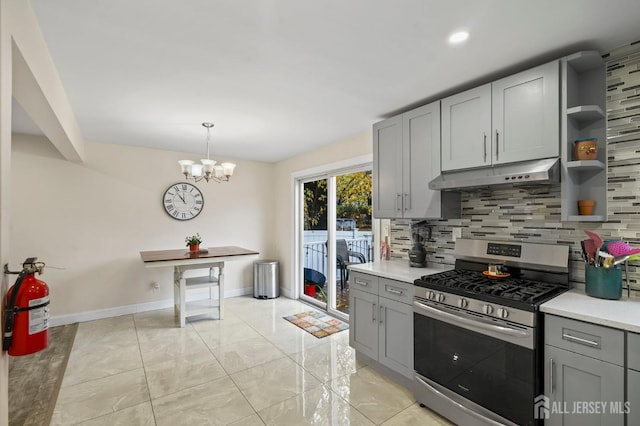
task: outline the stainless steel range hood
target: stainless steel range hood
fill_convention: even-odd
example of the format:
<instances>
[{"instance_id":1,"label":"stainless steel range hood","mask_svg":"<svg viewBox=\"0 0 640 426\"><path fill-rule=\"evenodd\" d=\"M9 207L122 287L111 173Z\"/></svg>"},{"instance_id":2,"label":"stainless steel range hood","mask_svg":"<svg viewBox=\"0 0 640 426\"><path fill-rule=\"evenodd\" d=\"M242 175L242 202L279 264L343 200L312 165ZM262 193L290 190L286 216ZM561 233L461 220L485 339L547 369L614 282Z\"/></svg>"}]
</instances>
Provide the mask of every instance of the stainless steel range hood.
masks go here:
<instances>
[{"instance_id":1,"label":"stainless steel range hood","mask_svg":"<svg viewBox=\"0 0 640 426\"><path fill-rule=\"evenodd\" d=\"M460 190L499 186L530 186L555 183L559 182L560 176L560 161L557 157L502 165L498 165L487 168L472 169L459 171L445 172L433 180L429 182L429 188L436 190Z\"/></svg>"}]
</instances>

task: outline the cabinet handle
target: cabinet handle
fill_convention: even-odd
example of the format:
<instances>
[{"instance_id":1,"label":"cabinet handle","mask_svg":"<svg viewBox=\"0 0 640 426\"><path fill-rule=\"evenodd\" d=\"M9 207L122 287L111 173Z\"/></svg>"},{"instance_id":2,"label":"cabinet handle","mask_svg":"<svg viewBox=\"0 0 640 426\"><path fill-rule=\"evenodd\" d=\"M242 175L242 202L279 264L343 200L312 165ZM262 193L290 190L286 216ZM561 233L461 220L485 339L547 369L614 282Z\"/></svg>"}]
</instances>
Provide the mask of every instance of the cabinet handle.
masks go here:
<instances>
[{"instance_id":1,"label":"cabinet handle","mask_svg":"<svg viewBox=\"0 0 640 426\"><path fill-rule=\"evenodd\" d=\"M500 159L499 158L499 133L497 129L496 131L496 160Z\"/></svg>"},{"instance_id":2,"label":"cabinet handle","mask_svg":"<svg viewBox=\"0 0 640 426\"><path fill-rule=\"evenodd\" d=\"M483 160L485 163L487 159L487 155L486 132L483 132Z\"/></svg>"},{"instance_id":3,"label":"cabinet handle","mask_svg":"<svg viewBox=\"0 0 640 426\"><path fill-rule=\"evenodd\" d=\"M403 295L403 291L396 289L392 287L386 287L385 290L390 293L398 295Z\"/></svg>"},{"instance_id":4,"label":"cabinet handle","mask_svg":"<svg viewBox=\"0 0 640 426\"><path fill-rule=\"evenodd\" d=\"M402 203L402 194L398 193L396 195L396 209L397 211L401 211L401 207L400 206ZM398 202L399 201L401 202Z\"/></svg>"},{"instance_id":5,"label":"cabinet handle","mask_svg":"<svg viewBox=\"0 0 640 426\"><path fill-rule=\"evenodd\" d=\"M372 322L375 322L376 320L375 314L376 310L376 305L378 304L373 303L372 306Z\"/></svg>"},{"instance_id":6,"label":"cabinet handle","mask_svg":"<svg viewBox=\"0 0 640 426\"><path fill-rule=\"evenodd\" d=\"M383 322L383 316L384 308L381 304L379 307L380 308L379 323L382 324Z\"/></svg>"},{"instance_id":7,"label":"cabinet handle","mask_svg":"<svg viewBox=\"0 0 640 426\"><path fill-rule=\"evenodd\" d=\"M569 341L581 344L593 347L599 347L600 343L599 342L581 338L574 336L569 334L563 333L562 338Z\"/></svg>"},{"instance_id":8,"label":"cabinet handle","mask_svg":"<svg viewBox=\"0 0 640 426\"><path fill-rule=\"evenodd\" d=\"M404 193L405 202L404 203L404 209L405 211L409 210L410 206L410 200L409 193Z\"/></svg>"},{"instance_id":9,"label":"cabinet handle","mask_svg":"<svg viewBox=\"0 0 640 426\"><path fill-rule=\"evenodd\" d=\"M369 285L369 283L365 281L361 281L357 279L355 280L355 284L363 286L365 286L365 287Z\"/></svg>"},{"instance_id":10,"label":"cabinet handle","mask_svg":"<svg viewBox=\"0 0 640 426\"><path fill-rule=\"evenodd\" d=\"M553 377L554 363L553 358L549 358L549 391L550 395L553 395L554 387L554 375Z\"/></svg>"}]
</instances>

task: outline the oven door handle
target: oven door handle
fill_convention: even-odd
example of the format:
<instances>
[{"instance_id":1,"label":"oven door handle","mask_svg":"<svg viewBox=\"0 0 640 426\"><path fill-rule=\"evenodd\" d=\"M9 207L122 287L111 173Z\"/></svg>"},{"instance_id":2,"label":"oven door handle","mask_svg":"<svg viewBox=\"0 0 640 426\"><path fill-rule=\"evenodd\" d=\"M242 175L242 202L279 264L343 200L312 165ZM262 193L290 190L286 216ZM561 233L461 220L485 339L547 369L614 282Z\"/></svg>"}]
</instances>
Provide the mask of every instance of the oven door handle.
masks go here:
<instances>
[{"instance_id":1,"label":"oven door handle","mask_svg":"<svg viewBox=\"0 0 640 426\"><path fill-rule=\"evenodd\" d=\"M451 313L442 310L431 306L426 305L418 301L414 301L414 306L426 311L437 317L444 318L463 324L482 329L517 337L527 337L530 335L525 331L514 328L499 325L491 324L475 319L471 319Z\"/></svg>"},{"instance_id":2,"label":"oven door handle","mask_svg":"<svg viewBox=\"0 0 640 426\"><path fill-rule=\"evenodd\" d=\"M457 401L449 397L441 392L419 377L414 376L419 382L433 393L441 398L446 400L450 402L469 415L475 418L480 420L484 423L495 426L505 426L504 424L493 420L463 405Z\"/></svg>"}]
</instances>

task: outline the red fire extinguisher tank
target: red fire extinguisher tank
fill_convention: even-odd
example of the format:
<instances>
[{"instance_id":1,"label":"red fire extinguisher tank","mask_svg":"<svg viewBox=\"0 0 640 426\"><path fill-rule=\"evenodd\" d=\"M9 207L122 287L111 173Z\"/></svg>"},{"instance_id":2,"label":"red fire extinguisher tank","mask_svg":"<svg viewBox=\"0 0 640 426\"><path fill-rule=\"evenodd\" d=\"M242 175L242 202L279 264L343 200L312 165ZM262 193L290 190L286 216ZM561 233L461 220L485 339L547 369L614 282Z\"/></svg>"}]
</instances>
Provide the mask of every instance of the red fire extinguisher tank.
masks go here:
<instances>
[{"instance_id":1,"label":"red fire extinguisher tank","mask_svg":"<svg viewBox=\"0 0 640 426\"><path fill-rule=\"evenodd\" d=\"M35 272L41 272L44 266L42 262L29 264L25 263L16 282L7 292L5 306L7 317L5 321L5 328L3 349L8 350L9 355L16 356L28 355L44 349L49 345L49 289L46 283L35 277Z\"/></svg>"}]
</instances>

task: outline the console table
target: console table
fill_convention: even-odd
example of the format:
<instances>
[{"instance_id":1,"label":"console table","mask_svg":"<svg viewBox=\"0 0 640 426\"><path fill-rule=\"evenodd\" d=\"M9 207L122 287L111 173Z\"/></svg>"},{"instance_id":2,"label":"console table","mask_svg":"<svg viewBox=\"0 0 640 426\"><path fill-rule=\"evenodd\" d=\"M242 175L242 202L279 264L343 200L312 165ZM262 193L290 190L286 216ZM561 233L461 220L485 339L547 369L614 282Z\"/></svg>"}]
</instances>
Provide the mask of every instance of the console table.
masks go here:
<instances>
[{"instance_id":1,"label":"console table","mask_svg":"<svg viewBox=\"0 0 640 426\"><path fill-rule=\"evenodd\" d=\"M223 247L213 247L197 252L191 252L185 249L150 251L141 251L140 255L145 267L152 268L173 266L174 270L174 311L180 322L180 327L185 327L186 318L218 311L218 318L223 319L224 277L224 262L235 260L245 256L258 255L258 252L234 246L225 246ZM209 298L187 302L185 296L188 289L209 288ZM208 269L208 275L185 278L183 272L194 269ZM217 288L217 300L212 296ZM217 269L217 275L214 274L214 269Z\"/></svg>"}]
</instances>

